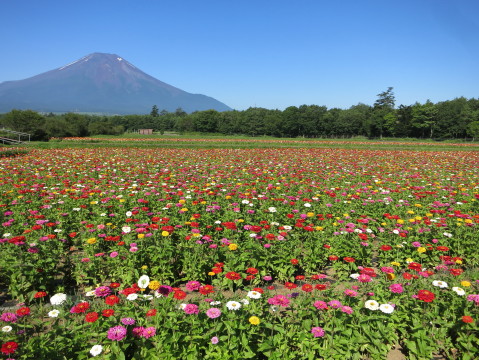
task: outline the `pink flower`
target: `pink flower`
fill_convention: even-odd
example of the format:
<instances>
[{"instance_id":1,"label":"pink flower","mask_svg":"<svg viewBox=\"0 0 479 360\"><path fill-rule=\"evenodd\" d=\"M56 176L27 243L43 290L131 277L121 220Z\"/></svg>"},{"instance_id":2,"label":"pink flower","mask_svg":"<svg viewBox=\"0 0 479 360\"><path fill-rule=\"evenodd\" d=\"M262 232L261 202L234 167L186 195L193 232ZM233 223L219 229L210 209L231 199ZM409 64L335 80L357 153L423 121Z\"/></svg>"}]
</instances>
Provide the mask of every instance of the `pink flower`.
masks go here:
<instances>
[{"instance_id":1,"label":"pink flower","mask_svg":"<svg viewBox=\"0 0 479 360\"><path fill-rule=\"evenodd\" d=\"M211 338L211 343L213 344L217 344L219 341L218 337L215 336Z\"/></svg>"},{"instance_id":2,"label":"pink flower","mask_svg":"<svg viewBox=\"0 0 479 360\"><path fill-rule=\"evenodd\" d=\"M344 293L346 296L355 297L358 295L358 292L354 290L350 289L346 289L344 292Z\"/></svg>"},{"instance_id":3,"label":"pink flower","mask_svg":"<svg viewBox=\"0 0 479 360\"><path fill-rule=\"evenodd\" d=\"M314 302L313 306L319 310L324 309L328 309L328 306L326 302L322 301L317 301L315 302Z\"/></svg>"},{"instance_id":4,"label":"pink flower","mask_svg":"<svg viewBox=\"0 0 479 360\"><path fill-rule=\"evenodd\" d=\"M284 307L288 307L290 303L290 301L286 296L282 295L276 295L273 297L268 299L268 303L271 305L275 305Z\"/></svg>"},{"instance_id":5,"label":"pink flower","mask_svg":"<svg viewBox=\"0 0 479 360\"><path fill-rule=\"evenodd\" d=\"M127 331L128 330L124 327L120 325L112 327L108 331L108 338L111 340L121 341L122 340L126 337Z\"/></svg>"},{"instance_id":6,"label":"pink flower","mask_svg":"<svg viewBox=\"0 0 479 360\"><path fill-rule=\"evenodd\" d=\"M94 290L96 296L101 297L105 297L111 294L111 289L107 286L100 286Z\"/></svg>"},{"instance_id":7,"label":"pink flower","mask_svg":"<svg viewBox=\"0 0 479 360\"><path fill-rule=\"evenodd\" d=\"M364 283L371 282L372 280L371 276L370 276L366 274L361 274L360 276L359 274L358 280L359 282Z\"/></svg>"},{"instance_id":8,"label":"pink flower","mask_svg":"<svg viewBox=\"0 0 479 360\"><path fill-rule=\"evenodd\" d=\"M188 291L193 291L197 290L201 287L201 283L197 281L188 281L185 286Z\"/></svg>"},{"instance_id":9,"label":"pink flower","mask_svg":"<svg viewBox=\"0 0 479 360\"><path fill-rule=\"evenodd\" d=\"M318 337L323 337L325 334L324 329L320 327L313 327L311 330L311 332L315 338Z\"/></svg>"},{"instance_id":10,"label":"pink flower","mask_svg":"<svg viewBox=\"0 0 479 360\"><path fill-rule=\"evenodd\" d=\"M332 300L327 303L331 308L337 309L341 307L342 305L340 301L336 300Z\"/></svg>"},{"instance_id":11,"label":"pink flower","mask_svg":"<svg viewBox=\"0 0 479 360\"><path fill-rule=\"evenodd\" d=\"M211 319L213 319L219 317L222 313L220 309L216 308L210 308L206 311L206 315Z\"/></svg>"},{"instance_id":12,"label":"pink flower","mask_svg":"<svg viewBox=\"0 0 479 360\"><path fill-rule=\"evenodd\" d=\"M341 311L348 314L352 314L353 313L353 309L351 307L347 306L342 306L341 309Z\"/></svg>"},{"instance_id":13,"label":"pink flower","mask_svg":"<svg viewBox=\"0 0 479 360\"><path fill-rule=\"evenodd\" d=\"M402 293L404 290L402 286L402 284L393 284L389 286L389 290L394 293Z\"/></svg>"},{"instance_id":14,"label":"pink flower","mask_svg":"<svg viewBox=\"0 0 479 360\"><path fill-rule=\"evenodd\" d=\"M148 328L144 328L141 334L142 337L145 338L149 338L156 335L156 328L154 327L146 327Z\"/></svg>"},{"instance_id":15,"label":"pink flower","mask_svg":"<svg viewBox=\"0 0 479 360\"><path fill-rule=\"evenodd\" d=\"M183 309L185 313L190 315L193 314L198 314L199 312L199 310L198 305L194 304L187 304Z\"/></svg>"}]
</instances>

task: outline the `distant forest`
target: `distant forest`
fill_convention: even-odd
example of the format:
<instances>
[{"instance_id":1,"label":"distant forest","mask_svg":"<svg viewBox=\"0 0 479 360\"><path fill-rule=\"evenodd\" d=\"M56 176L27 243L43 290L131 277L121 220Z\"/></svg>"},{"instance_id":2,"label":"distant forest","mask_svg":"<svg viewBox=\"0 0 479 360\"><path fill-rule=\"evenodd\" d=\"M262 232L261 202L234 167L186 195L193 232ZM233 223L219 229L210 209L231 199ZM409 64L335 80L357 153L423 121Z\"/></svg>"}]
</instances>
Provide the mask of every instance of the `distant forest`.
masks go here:
<instances>
[{"instance_id":1,"label":"distant forest","mask_svg":"<svg viewBox=\"0 0 479 360\"><path fill-rule=\"evenodd\" d=\"M51 114L42 114L29 110L16 110L0 115L0 125L13 130L33 134L32 140L47 140L53 137L83 137L104 134L117 135L142 129L152 129L156 132L174 131L181 134L194 132L257 136L324 138L346 138L360 136L371 138L393 137L404 138L428 138L437 140L454 139L479 139L479 99L462 97L451 100L434 103L429 100L422 104L417 102L412 105L400 105L396 107L393 88L389 86L387 90L377 95L377 99L372 106L360 103L347 109L331 108L315 105L290 106L282 111L255 107L242 111L237 110L221 112L214 110L200 111L188 114L179 107L174 113L159 109L156 105L152 105L151 114L141 115L119 115L105 116L71 113L59 115Z\"/></svg>"}]
</instances>

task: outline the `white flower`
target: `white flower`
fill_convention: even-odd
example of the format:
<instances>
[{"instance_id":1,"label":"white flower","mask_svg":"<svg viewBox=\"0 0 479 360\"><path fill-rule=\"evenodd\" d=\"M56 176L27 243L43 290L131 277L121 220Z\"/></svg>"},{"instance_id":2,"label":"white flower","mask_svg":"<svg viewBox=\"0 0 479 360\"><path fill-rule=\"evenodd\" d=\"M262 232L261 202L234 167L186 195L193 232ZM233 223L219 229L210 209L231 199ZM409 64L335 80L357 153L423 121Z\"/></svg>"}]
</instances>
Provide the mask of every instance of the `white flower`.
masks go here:
<instances>
[{"instance_id":1,"label":"white flower","mask_svg":"<svg viewBox=\"0 0 479 360\"><path fill-rule=\"evenodd\" d=\"M122 232L126 233L130 233L131 231L131 227L127 226L123 226L125 227L122 227Z\"/></svg>"},{"instance_id":2,"label":"white flower","mask_svg":"<svg viewBox=\"0 0 479 360\"><path fill-rule=\"evenodd\" d=\"M242 204L249 204L250 203L249 200L242 200Z\"/></svg>"},{"instance_id":3,"label":"white flower","mask_svg":"<svg viewBox=\"0 0 479 360\"><path fill-rule=\"evenodd\" d=\"M91 348L90 353L92 356L96 356L102 353L103 348L102 345L95 345Z\"/></svg>"},{"instance_id":4,"label":"white flower","mask_svg":"<svg viewBox=\"0 0 479 360\"><path fill-rule=\"evenodd\" d=\"M230 310L235 310L235 311L240 309L242 305L239 302L235 301L229 301L226 303L226 307Z\"/></svg>"},{"instance_id":5,"label":"white flower","mask_svg":"<svg viewBox=\"0 0 479 360\"><path fill-rule=\"evenodd\" d=\"M143 289L147 288L150 282L150 278L146 275L142 275L139 279L137 284L138 284L139 287Z\"/></svg>"},{"instance_id":6,"label":"white flower","mask_svg":"<svg viewBox=\"0 0 479 360\"><path fill-rule=\"evenodd\" d=\"M447 288L448 286L448 284L447 283L443 281L436 280L432 282L432 285L440 288Z\"/></svg>"},{"instance_id":7,"label":"white flower","mask_svg":"<svg viewBox=\"0 0 479 360\"><path fill-rule=\"evenodd\" d=\"M7 325L8 326L3 326L1 330L3 330L1 331L7 333L9 332L13 329L12 327Z\"/></svg>"},{"instance_id":8,"label":"white flower","mask_svg":"<svg viewBox=\"0 0 479 360\"><path fill-rule=\"evenodd\" d=\"M270 213L274 213L278 210L274 207L269 207L268 210Z\"/></svg>"},{"instance_id":9,"label":"white flower","mask_svg":"<svg viewBox=\"0 0 479 360\"><path fill-rule=\"evenodd\" d=\"M182 303L178 305L178 309L184 310L186 308L187 304L186 303Z\"/></svg>"},{"instance_id":10,"label":"white flower","mask_svg":"<svg viewBox=\"0 0 479 360\"><path fill-rule=\"evenodd\" d=\"M127 300L132 301L136 300L138 298L138 294L134 293L131 293L133 294L130 294L127 296Z\"/></svg>"},{"instance_id":11,"label":"white flower","mask_svg":"<svg viewBox=\"0 0 479 360\"><path fill-rule=\"evenodd\" d=\"M127 211L125 215L128 217L131 217L132 216L132 212L131 211Z\"/></svg>"},{"instance_id":12,"label":"white flower","mask_svg":"<svg viewBox=\"0 0 479 360\"><path fill-rule=\"evenodd\" d=\"M360 274L356 273L354 273L350 275L351 278L357 280L359 278Z\"/></svg>"},{"instance_id":13,"label":"white flower","mask_svg":"<svg viewBox=\"0 0 479 360\"><path fill-rule=\"evenodd\" d=\"M153 299L153 295L145 294L144 296L143 294L143 299L146 300L151 300Z\"/></svg>"},{"instance_id":14,"label":"white flower","mask_svg":"<svg viewBox=\"0 0 479 360\"><path fill-rule=\"evenodd\" d=\"M304 202L304 207L308 207L307 208L311 207L311 204L306 202L305 204Z\"/></svg>"},{"instance_id":15,"label":"white flower","mask_svg":"<svg viewBox=\"0 0 479 360\"><path fill-rule=\"evenodd\" d=\"M388 304L381 304L378 309L384 313L390 314L391 313L394 311L394 307L392 305Z\"/></svg>"},{"instance_id":16,"label":"white flower","mask_svg":"<svg viewBox=\"0 0 479 360\"><path fill-rule=\"evenodd\" d=\"M51 310L48 314L48 316L54 318L58 317L58 316L60 312L59 310L55 309L53 310Z\"/></svg>"},{"instance_id":17,"label":"white flower","mask_svg":"<svg viewBox=\"0 0 479 360\"><path fill-rule=\"evenodd\" d=\"M246 296L252 299L257 299L261 298L261 293L257 291L249 291Z\"/></svg>"},{"instance_id":18,"label":"white flower","mask_svg":"<svg viewBox=\"0 0 479 360\"><path fill-rule=\"evenodd\" d=\"M249 301L247 299L243 299L239 301L244 305L249 305Z\"/></svg>"},{"instance_id":19,"label":"white flower","mask_svg":"<svg viewBox=\"0 0 479 360\"><path fill-rule=\"evenodd\" d=\"M370 310L378 310L379 308L379 303L377 301L373 300L369 300L365 302L365 308L369 309Z\"/></svg>"},{"instance_id":20,"label":"white flower","mask_svg":"<svg viewBox=\"0 0 479 360\"><path fill-rule=\"evenodd\" d=\"M90 291L88 291L85 295L85 296L90 297L91 297L96 295L94 290Z\"/></svg>"},{"instance_id":21,"label":"white flower","mask_svg":"<svg viewBox=\"0 0 479 360\"><path fill-rule=\"evenodd\" d=\"M461 296L465 295L465 290L459 287L454 287L451 289L455 292L456 292L457 295Z\"/></svg>"},{"instance_id":22,"label":"white flower","mask_svg":"<svg viewBox=\"0 0 479 360\"><path fill-rule=\"evenodd\" d=\"M210 305L215 306L216 305L220 305L221 303L221 301L214 301L210 302Z\"/></svg>"},{"instance_id":23,"label":"white flower","mask_svg":"<svg viewBox=\"0 0 479 360\"><path fill-rule=\"evenodd\" d=\"M286 226L283 226L284 230L291 230L292 228L292 227L288 225L284 225Z\"/></svg>"},{"instance_id":24,"label":"white flower","mask_svg":"<svg viewBox=\"0 0 479 360\"><path fill-rule=\"evenodd\" d=\"M50 303L53 305L60 305L64 303L66 301L67 295L63 293L58 293L54 295L50 298Z\"/></svg>"},{"instance_id":25,"label":"white flower","mask_svg":"<svg viewBox=\"0 0 479 360\"><path fill-rule=\"evenodd\" d=\"M80 208L74 208L71 210L75 211L79 211L82 209Z\"/></svg>"}]
</instances>

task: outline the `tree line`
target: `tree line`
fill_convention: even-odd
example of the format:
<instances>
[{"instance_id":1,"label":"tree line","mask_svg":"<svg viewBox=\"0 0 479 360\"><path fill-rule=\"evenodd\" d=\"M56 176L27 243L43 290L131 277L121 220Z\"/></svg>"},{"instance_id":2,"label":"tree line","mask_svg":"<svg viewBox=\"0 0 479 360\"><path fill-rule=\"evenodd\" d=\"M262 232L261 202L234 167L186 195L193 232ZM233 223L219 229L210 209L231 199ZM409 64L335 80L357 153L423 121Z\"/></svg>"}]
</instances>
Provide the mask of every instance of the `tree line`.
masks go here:
<instances>
[{"instance_id":1,"label":"tree line","mask_svg":"<svg viewBox=\"0 0 479 360\"><path fill-rule=\"evenodd\" d=\"M44 140L52 137L89 136L103 134L115 135L140 129L152 129L156 132L174 131L182 134L191 132L257 136L326 138L346 138L360 136L371 138L394 137L427 138L439 140L446 139L479 138L479 99L462 97L435 103L429 101L396 107L393 87L389 88L377 95L377 99L373 105L359 104L344 109L313 105L290 106L283 110L252 107L242 111L235 110L220 112L213 110L199 111L188 114L179 108L174 112L162 111L154 104L150 114L104 116L70 113L60 115L42 114L29 110L14 110L0 116L0 124L13 130L31 133L36 140Z\"/></svg>"}]
</instances>

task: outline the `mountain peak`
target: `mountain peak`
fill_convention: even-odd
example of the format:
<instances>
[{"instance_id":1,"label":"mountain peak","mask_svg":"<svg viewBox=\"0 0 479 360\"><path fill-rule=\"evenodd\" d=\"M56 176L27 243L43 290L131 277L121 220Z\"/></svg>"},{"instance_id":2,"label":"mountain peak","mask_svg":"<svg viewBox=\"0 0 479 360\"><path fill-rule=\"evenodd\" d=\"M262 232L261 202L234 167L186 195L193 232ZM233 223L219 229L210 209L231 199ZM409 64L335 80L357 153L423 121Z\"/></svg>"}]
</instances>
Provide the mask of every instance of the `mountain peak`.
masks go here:
<instances>
[{"instance_id":1,"label":"mountain peak","mask_svg":"<svg viewBox=\"0 0 479 360\"><path fill-rule=\"evenodd\" d=\"M47 112L66 112L70 111L124 114L132 113L141 114L150 112L153 105L157 105L159 109L173 111L180 107L187 112L214 109L220 111L231 110L228 106L208 96L189 93L161 81L145 73L117 54L95 52L53 70L23 80L0 83L0 112L16 109L28 109Z\"/></svg>"}]
</instances>

